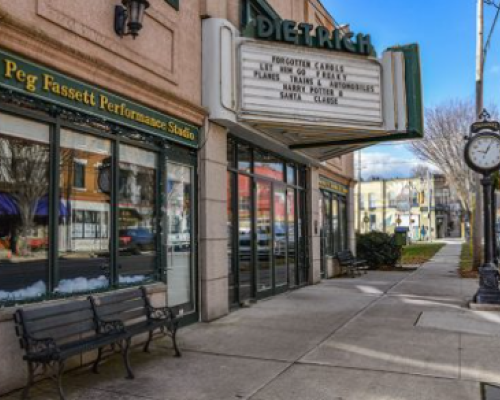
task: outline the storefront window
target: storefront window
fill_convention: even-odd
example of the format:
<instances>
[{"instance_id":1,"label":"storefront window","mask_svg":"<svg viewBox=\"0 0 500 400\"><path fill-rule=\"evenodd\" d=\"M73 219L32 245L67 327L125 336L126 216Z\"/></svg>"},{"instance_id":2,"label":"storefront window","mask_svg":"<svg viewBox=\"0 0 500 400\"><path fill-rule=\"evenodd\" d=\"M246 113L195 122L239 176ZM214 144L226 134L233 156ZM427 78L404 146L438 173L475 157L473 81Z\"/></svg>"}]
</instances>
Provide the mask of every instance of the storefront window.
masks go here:
<instances>
[{"instance_id":1,"label":"storefront window","mask_svg":"<svg viewBox=\"0 0 500 400\"><path fill-rule=\"evenodd\" d=\"M338 198L336 195L332 195L332 209L331 207L332 212L331 216L332 226L333 245L332 247L334 255L341 250L340 245L340 232L339 215L339 211Z\"/></svg>"},{"instance_id":2,"label":"storefront window","mask_svg":"<svg viewBox=\"0 0 500 400\"><path fill-rule=\"evenodd\" d=\"M135 284L154 280L157 269L156 201L158 197L156 187L158 159L156 153L126 145L120 145L119 182L119 209L118 214L119 236L119 250L118 271L120 284Z\"/></svg>"},{"instance_id":3,"label":"storefront window","mask_svg":"<svg viewBox=\"0 0 500 400\"><path fill-rule=\"evenodd\" d=\"M233 303L240 303L253 298L261 298L279 293L299 284L307 282L307 260L305 234L305 225L301 223L305 208L300 206L305 199L305 191L296 184L304 186L305 180L305 169L259 148L253 148L237 142L235 138L228 138L228 147L234 141L238 149L238 170L229 167L228 190L228 231L233 232L232 240L238 239L237 243L228 243L229 281L229 299L235 298ZM237 173L244 169L247 174ZM238 201L230 201L236 197ZM231 263L235 264L231 270ZM229 177L234 174L233 180ZM238 277L233 279L232 274Z\"/></svg>"},{"instance_id":4,"label":"storefront window","mask_svg":"<svg viewBox=\"0 0 500 400\"><path fill-rule=\"evenodd\" d=\"M166 212L167 220L167 279L168 285L167 302L170 307L182 307L184 311L191 311L194 307L193 297L194 293L193 289L194 281L192 242L193 235L192 194L193 188L192 183L193 175L191 166L167 162L167 180L166 184L167 192L167 208Z\"/></svg>"},{"instance_id":5,"label":"storefront window","mask_svg":"<svg viewBox=\"0 0 500 400\"><path fill-rule=\"evenodd\" d=\"M251 179L243 175L238 175L238 227L239 247L238 252L239 260L239 293L241 301L250 299L253 295L253 282L252 247L252 223L251 219L252 215Z\"/></svg>"},{"instance_id":6,"label":"storefront window","mask_svg":"<svg viewBox=\"0 0 500 400\"><path fill-rule=\"evenodd\" d=\"M321 212L322 218L321 236L322 256L335 256L338 252L348 248L347 214L346 197L324 190L322 193L322 197L320 204L322 208Z\"/></svg>"},{"instance_id":7,"label":"storefront window","mask_svg":"<svg viewBox=\"0 0 500 400\"><path fill-rule=\"evenodd\" d=\"M283 162L272 155L271 154L258 151L255 151L254 172L256 175L260 175L268 177L275 180L284 181L284 166Z\"/></svg>"},{"instance_id":8,"label":"storefront window","mask_svg":"<svg viewBox=\"0 0 500 400\"><path fill-rule=\"evenodd\" d=\"M324 212L323 211L324 219L323 223L324 229L324 236L325 254L331 256L334 254L333 247L333 240L332 217L332 203L330 194L326 192L323 192L323 196Z\"/></svg>"},{"instance_id":9,"label":"storefront window","mask_svg":"<svg viewBox=\"0 0 500 400\"><path fill-rule=\"evenodd\" d=\"M44 295L47 290L47 264L49 240L48 229L49 175L50 152L49 147L49 126L7 115L1 113L0 118L0 302L32 299Z\"/></svg>"},{"instance_id":10,"label":"storefront window","mask_svg":"<svg viewBox=\"0 0 500 400\"><path fill-rule=\"evenodd\" d=\"M341 227L341 249L343 250L348 249L349 245L348 244L348 223L346 199L341 197L340 201L340 205Z\"/></svg>"},{"instance_id":11,"label":"storefront window","mask_svg":"<svg viewBox=\"0 0 500 400\"><path fill-rule=\"evenodd\" d=\"M109 179L106 185L102 185L103 176L111 173L109 165L111 161L111 141L100 138L63 129L61 133L60 168L60 194L62 199L59 211L59 282L54 291L64 294L93 291L109 287L110 267L110 192Z\"/></svg>"},{"instance_id":12,"label":"storefront window","mask_svg":"<svg viewBox=\"0 0 500 400\"><path fill-rule=\"evenodd\" d=\"M296 169L294 165L287 164L286 170L287 178L287 182L288 184L295 185L296 183Z\"/></svg>"},{"instance_id":13,"label":"storefront window","mask_svg":"<svg viewBox=\"0 0 500 400\"><path fill-rule=\"evenodd\" d=\"M287 224L288 236L288 252L287 256L289 275L289 281L291 286L295 286L296 268L296 232L297 224L296 220L295 203L295 195L296 191L293 189L287 189L287 218L288 226Z\"/></svg>"},{"instance_id":14,"label":"storefront window","mask_svg":"<svg viewBox=\"0 0 500 400\"><path fill-rule=\"evenodd\" d=\"M251 172L252 156L251 149L247 146L242 144L238 144L237 150L238 164L238 169L241 171L249 173Z\"/></svg>"}]
</instances>

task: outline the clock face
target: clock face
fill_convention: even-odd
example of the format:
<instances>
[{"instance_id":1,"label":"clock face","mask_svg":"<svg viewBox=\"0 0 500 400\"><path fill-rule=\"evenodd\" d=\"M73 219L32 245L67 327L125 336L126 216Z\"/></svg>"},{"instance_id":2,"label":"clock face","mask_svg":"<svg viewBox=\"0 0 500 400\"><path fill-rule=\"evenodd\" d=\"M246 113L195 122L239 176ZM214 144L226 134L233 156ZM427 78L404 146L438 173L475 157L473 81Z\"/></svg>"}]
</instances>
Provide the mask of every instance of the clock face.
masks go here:
<instances>
[{"instance_id":1,"label":"clock face","mask_svg":"<svg viewBox=\"0 0 500 400\"><path fill-rule=\"evenodd\" d=\"M473 166L481 170L492 170L496 168L500 165L500 138L492 135L485 135L483 136L479 136L472 138L467 152L468 153L468 157Z\"/></svg>"}]
</instances>

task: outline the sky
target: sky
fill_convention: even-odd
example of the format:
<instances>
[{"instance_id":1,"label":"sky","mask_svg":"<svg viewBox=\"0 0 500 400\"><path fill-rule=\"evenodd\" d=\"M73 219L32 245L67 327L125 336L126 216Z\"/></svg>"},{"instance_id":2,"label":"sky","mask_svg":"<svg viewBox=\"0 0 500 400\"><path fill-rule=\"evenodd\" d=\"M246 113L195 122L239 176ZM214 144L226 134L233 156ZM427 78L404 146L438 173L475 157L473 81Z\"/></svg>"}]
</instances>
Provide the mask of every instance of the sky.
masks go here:
<instances>
[{"instance_id":1,"label":"sky","mask_svg":"<svg viewBox=\"0 0 500 400\"><path fill-rule=\"evenodd\" d=\"M383 0L359 0L355 1L337 0L322 0L325 6L339 24L350 24L352 32L370 34L379 56L389 46L417 43L420 45L423 81L424 108L432 107L452 99L474 99L475 87L476 19L476 0ZM363 150L361 158L363 179L375 174L384 178L408 176L412 168L421 162L408 150L408 146L397 144L391 145L383 144ZM493 35L485 64L485 104L500 104L500 17ZM494 6L485 4L485 43L497 10ZM500 0L495 0L496 4L500 4Z\"/></svg>"}]
</instances>

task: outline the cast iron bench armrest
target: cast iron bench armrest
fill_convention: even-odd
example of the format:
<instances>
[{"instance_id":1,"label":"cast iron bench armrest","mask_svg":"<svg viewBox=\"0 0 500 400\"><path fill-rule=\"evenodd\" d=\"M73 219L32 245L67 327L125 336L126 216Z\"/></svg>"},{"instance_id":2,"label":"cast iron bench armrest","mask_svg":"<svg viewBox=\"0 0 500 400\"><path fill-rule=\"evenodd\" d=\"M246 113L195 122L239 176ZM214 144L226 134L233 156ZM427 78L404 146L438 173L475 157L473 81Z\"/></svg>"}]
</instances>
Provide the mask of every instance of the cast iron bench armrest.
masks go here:
<instances>
[{"instance_id":1,"label":"cast iron bench armrest","mask_svg":"<svg viewBox=\"0 0 500 400\"><path fill-rule=\"evenodd\" d=\"M109 320L101 318L96 316L97 332L100 334L110 335L113 334L119 334L126 333L126 329L125 326L121 320Z\"/></svg>"},{"instance_id":2,"label":"cast iron bench armrest","mask_svg":"<svg viewBox=\"0 0 500 400\"><path fill-rule=\"evenodd\" d=\"M36 356L41 354L45 354L47 358L53 358L53 356L60 356L61 351L53 338L43 338L37 339L32 337L28 335L24 335L24 339L27 345L26 352L28 356Z\"/></svg>"},{"instance_id":3,"label":"cast iron bench armrest","mask_svg":"<svg viewBox=\"0 0 500 400\"><path fill-rule=\"evenodd\" d=\"M160 319L167 318L173 319L175 318L171 308L167 307L158 307L148 306L148 311L150 318L156 319Z\"/></svg>"}]
</instances>

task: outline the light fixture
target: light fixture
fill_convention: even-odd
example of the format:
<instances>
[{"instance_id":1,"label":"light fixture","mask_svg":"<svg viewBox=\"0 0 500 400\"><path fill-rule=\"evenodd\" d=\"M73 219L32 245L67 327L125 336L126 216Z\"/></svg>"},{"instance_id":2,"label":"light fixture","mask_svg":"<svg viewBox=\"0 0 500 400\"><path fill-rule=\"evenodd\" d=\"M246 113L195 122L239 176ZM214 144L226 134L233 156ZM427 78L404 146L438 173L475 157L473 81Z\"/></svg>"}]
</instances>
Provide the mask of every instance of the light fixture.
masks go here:
<instances>
[{"instance_id":1,"label":"light fixture","mask_svg":"<svg viewBox=\"0 0 500 400\"><path fill-rule=\"evenodd\" d=\"M149 8L150 4L148 0L122 0L122 5L115 6L115 31L118 36L122 37L126 35L131 35L134 39L138 36L139 32L142 28L142 24L146 8Z\"/></svg>"}]
</instances>

